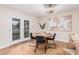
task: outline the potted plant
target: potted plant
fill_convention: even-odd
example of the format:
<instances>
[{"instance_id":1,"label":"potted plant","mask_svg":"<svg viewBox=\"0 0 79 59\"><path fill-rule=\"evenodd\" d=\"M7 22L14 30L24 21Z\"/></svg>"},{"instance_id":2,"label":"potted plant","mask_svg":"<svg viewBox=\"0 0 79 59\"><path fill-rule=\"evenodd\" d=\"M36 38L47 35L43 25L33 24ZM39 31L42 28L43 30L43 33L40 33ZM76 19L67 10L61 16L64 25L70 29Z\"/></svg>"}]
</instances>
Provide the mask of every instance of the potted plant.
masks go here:
<instances>
[{"instance_id":1,"label":"potted plant","mask_svg":"<svg viewBox=\"0 0 79 59\"><path fill-rule=\"evenodd\" d=\"M39 22L40 27L42 30L43 32L46 26L46 23L40 24Z\"/></svg>"}]
</instances>

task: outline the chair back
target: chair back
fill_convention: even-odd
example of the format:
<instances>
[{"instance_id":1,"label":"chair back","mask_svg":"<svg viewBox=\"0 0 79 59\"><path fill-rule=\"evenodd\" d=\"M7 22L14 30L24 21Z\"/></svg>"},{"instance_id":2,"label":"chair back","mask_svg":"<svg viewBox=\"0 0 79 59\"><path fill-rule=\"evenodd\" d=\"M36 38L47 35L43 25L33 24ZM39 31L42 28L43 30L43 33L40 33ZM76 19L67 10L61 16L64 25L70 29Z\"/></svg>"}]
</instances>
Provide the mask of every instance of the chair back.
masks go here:
<instances>
[{"instance_id":1,"label":"chair back","mask_svg":"<svg viewBox=\"0 0 79 59\"><path fill-rule=\"evenodd\" d=\"M56 33L54 33L53 37L53 41L54 39L55 41Z\"/></svg>"},{"instance_id":2,"label":"chair back","mask_svg":"<svg viewBox=\"0 0 79 59\"><path fill-rule=\"evenodd\" d=\"M32 33L30 33L30 38L32 38Z\"/></svg>"},{"instance_id":3,"label":"chair back","mask_svg":"<svg viewBox=\"0 0 79 59\"><path fill-rule=\"evenodd\" d=\"M45 41L43 36L36 36L36 43L44 43Z\"/></svg>"}]
</instances>

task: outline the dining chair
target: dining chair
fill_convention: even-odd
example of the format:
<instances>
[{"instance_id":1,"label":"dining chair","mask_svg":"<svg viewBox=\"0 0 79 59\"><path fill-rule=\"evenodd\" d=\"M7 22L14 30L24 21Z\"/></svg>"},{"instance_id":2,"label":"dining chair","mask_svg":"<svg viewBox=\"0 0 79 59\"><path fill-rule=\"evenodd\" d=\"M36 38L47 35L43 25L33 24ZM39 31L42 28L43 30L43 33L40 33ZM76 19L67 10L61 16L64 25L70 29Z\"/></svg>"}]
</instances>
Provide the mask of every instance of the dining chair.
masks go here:
<instances>
[{"instance_id":1,"label":"dining chair","mask_svg":"<svg viewBox=\"0 0 79 59\"><path fill-rule=\"evenodd\" d=\"M44 44L45 52L46 54L46 49L44 37L42 36L36 36L36 47L34 51L36 54L36 50L37 50L39 45L42 44Z\"/></svg>"},{"instance_id":2,"label":"dining chair","mask_svg":"<svg viewBox=\"0 0 79 59\"><path fill-rule=\"evenodd\" d=\"M55 39L56 35L56 33L54 33L53 37L51 37L47 38L48 42L49 40L53 41L53 44L56 49ZM50 44L49 42L48 44Z\"/></svg>"},{"instance_id":3,"label":"dining chair","mask_svg":"<svg viewBox=\"0 0 79 59\"><path fill-rule=\"evenodd\" d=\"M30 39L31 37L30 44L29 46L34 47L35 45L34 39L36 39L35 36L34 38L32 34L34 33L30 33Z\"/></svg>"},{"instance_id":4,"label":"dining chair","mask_svg":"<svg viewBox=\"0 0 79 59\"><path fill-rule=\"evenodd\" d=\"M33 33L30 33L30 37L31 39L35 39L35 37L33 37Z\"/></svg>"}]
</instances>

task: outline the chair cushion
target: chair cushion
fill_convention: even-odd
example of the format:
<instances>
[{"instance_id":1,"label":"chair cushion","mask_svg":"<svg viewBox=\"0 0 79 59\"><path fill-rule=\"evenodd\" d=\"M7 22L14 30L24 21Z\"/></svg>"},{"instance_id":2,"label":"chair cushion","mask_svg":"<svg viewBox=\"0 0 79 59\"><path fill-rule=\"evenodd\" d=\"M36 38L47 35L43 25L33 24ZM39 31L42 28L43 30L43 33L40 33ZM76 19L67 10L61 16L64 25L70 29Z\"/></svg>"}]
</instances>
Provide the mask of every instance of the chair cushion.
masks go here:
<instances>
[{"instance_id":1,"label":"chair cushion","mask_svg":"<svg viewBox=\"0 0 79 59\"><path fill-rule=\"evenodd\" d=\"M70 41L68 45L68 48L76 48L74 42L72 42Z\"/></svg>"},{"instance_id":2,"label":"chair cushion","mask_svg":"<svg viewBox=\"0 0 79 59\"><path fill-rule=\"evenodd\" d=\"M71 39L69 43L69 48L76 48L75 45L74 41L75 42L79 42L79 35L76 33L71 33L70 35Z\"/></svg>"},{"instance_id":3,"label":"chair cushion","mask_svg":"<svg viewBox=\"0 0 79 59\"><path fill-rule=\"evenodd\" d=\"M71 33L70 35L72 40L75 41L79 41L79 35L76 33Z\"/></svg>"},{"instance_id":4,"label":"chair cushion","mask_svg":"<svg viewBox=\"0 0 79 59\"><path fill-rule=\"evenodd\" d=\"M36 42L39 43L44 43L45 41L43 36L36 36Z\"/></svg>"},{"instance_id":5,"label":"chair cushion","mask_svg":"<svg viewBox=\"0 0 79 59\"><path fill-rule=\"evenodd\" d=\"M76 51L77 53L75 54L79 55L79 42L77 41L75 41Z\"/></svg>"},{"instance_id":6,"label":"chair cushion","mask_svg":"<svg viewBox=\"0 0 79 59\"><path fill-rule=\"evenodd\" d=\"M65 54L75 55L76 54L76 50L74 49L67 48L63 48Z\"/></svg>"}]
</instances>

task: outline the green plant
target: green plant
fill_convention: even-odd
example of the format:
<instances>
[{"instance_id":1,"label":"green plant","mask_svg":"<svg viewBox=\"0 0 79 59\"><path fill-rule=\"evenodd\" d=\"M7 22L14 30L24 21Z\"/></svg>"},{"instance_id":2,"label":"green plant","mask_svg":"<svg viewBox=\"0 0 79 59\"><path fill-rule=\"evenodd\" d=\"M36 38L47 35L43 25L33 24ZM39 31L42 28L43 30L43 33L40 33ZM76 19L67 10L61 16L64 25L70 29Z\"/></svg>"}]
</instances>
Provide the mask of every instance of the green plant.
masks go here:
<instances>
[{"instance_id":1,"label":"green plant","mask_svg":"<svg viewBox=\"0 0 79 59\"><path fill-rule=\"evenodd\" d=\"M41 29L44 30L46 25L46 23L42 24L39 23Z\"/></svg>"}]
</instances>

